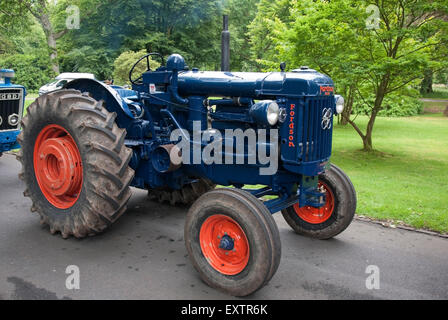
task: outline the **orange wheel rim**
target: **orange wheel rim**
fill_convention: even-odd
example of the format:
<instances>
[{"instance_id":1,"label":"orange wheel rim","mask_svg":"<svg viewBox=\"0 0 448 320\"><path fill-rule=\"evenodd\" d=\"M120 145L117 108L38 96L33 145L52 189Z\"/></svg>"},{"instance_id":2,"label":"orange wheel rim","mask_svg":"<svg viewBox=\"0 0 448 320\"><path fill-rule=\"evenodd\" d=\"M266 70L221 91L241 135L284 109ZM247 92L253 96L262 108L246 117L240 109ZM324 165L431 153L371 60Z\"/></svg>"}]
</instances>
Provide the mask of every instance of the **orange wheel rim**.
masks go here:
<instances>
[{"instance_id":1,"label":"orange wheel rim","mask_svg":"<svg viewBox=\"0 0 448 320\"><path fill-rule=\"evenodd\" d=\"M307 206L300 208L298 202L293 206L295 213L302 219L307 222L311 224L319 224L324 222L328 220L332 216L334 209L335 205L334 200L334 195L330 188L323 182L319 182L319 188L323 188L326 193L326 202L324 206L320 208L310 207L312 206Z\"/></svg>"},{"instance_id":2,"label":"orange wheel rim","mask_svg":"<svg viewBox=\"0 0 448 320\"><path fill-rule=\"evenodd\" d=\"M249 245L245 232L235 220L225 215L212 215L202 224L200 232L200 244L202 252L204 256L212 267L219 272L225 275L234 275L238 274L244 270L248 263L250 254Z\"/></svg>"},{"instance_id":3,"label":"orange wheel rim","mask_svg":"<svg viewBox=\"0 0 448 320\"><path fill-rule=\"evenodd\" d=\"M68 132L63 127L52 124L45 127L39 134L36 140L34 150L34 166L36 179L41 190L46 199L54 206L60 209L67 209L73 206L78 199L82 189L83 173L81 157L77 146L74 140Z\"/></svg>"}]
</instances>

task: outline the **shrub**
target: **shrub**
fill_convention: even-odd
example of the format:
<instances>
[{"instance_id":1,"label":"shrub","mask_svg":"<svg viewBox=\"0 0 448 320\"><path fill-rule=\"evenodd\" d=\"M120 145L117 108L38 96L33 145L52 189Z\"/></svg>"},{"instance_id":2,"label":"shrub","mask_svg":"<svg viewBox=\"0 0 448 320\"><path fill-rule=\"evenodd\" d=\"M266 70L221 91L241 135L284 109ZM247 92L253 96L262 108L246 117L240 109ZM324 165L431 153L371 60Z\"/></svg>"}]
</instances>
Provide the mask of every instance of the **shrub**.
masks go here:
<instances>
[{"instance_id":1,"label":"shrub","mask_svg":"<svg viewBox=\"0 0 448 320\"><path fill-rule=\"evenodd\" d=\"M411 95L407 95L403 93L401 94L390 95L385 98L383 102L382 109L378 115L381 116L391 117L412 116L420 114L423 112L424 106L423 102L418 99L418 97ZM354 113L359 114L363 114L367 115L370 114L370 107L360 99L357 99L354 103ZM374 102L374 97L371 97L365 100L372 106Z\"/></svg>"},{"instance_id":2,"label":"shrub","mask_svg":"<svg viewBox=\"0 0 448 320\"><path fill-rule=\"evenodd\" d=\"M53 77L52 71L50 68L50 64L47 57L24 54L13 54L15 55L0 56L0 67L3 68L14 69L16 77L13 79L14 83L22 85L29 91L37 91L42 86L49 82Z\"/></svg>"}]
</instances>

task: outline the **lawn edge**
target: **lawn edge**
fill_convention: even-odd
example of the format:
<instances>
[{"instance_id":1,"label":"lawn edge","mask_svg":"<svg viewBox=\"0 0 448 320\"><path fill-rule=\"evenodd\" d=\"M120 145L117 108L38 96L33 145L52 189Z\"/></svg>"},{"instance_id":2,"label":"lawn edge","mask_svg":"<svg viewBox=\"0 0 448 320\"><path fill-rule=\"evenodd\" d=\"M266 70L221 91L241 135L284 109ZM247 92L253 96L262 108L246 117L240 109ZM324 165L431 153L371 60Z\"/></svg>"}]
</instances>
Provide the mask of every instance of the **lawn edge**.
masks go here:
<instances>
[{"instance_id":1,"label":"lawn edge","mask_svg":"<svg viewBox=\"0 0 448 320\"><path fill-rule=\"evenodd\" d=\"M356 214L355 216L355 220L380 225L383 227L391 229L398 229L425 234L442 238L448 239L448 233L444 233L432 230L417 228L392 220L387 220L375 219L364 215Z\"/></svg>"}]
</instances>

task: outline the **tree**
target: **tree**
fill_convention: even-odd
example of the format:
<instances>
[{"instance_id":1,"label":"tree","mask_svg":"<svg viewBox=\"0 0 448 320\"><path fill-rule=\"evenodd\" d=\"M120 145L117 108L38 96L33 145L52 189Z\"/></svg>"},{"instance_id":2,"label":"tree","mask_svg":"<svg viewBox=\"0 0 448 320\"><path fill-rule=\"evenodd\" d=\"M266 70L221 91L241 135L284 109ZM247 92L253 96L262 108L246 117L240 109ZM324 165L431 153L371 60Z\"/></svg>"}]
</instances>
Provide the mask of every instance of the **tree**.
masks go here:
<instances>
[{"instance_id":1,"label":"tree","mask_svg":"<svg viewBox=\"0 0 448 320\"><path fill-rule=\"evenodd\" d=\"M40 24L45 34L47 43L49 50L49 55L52 69L55 74L59 74L58 53L57 54L56 40L62 37L67 32L67 28L57 32L54 28L50 18L51 12L50 4L45 0L35 0L37 1L29 0L5 0L7 1L2 1L1 12L13 19L9 20L13 23L20 19L18 16L24 13L32 15Z\"/></svg>"},{"instance_id":2,"label":"tree","mask_svg":"<svg viewBox=\"0 0 448 320\"><path fill-rule=\"evenodd\" d=\"M58 57L58 52L57 41L69 32L72 27L76 27L67 24L68 18L67 13L69 8L74 8L73 14L75 20L79 18L78 24L83 19L87 19L91 13L96 11L97 2L109 2L112 0L105 0L101 1L97 0L89 1L85 0L69 1L63 0L59 1L41 0L2 0L0 8L0 20L9 22L4 25L4 29L8 29L17 25L30 23L29 16L31 15L40 25L45 35L48 48L48 52L53 73L57 75L60 71ZM79 8L77 5L81 6L85 9L82 16L77 17ZM65 23L58 23L56 28L54 23L59 17L59 21L63 20Z\"/></svg>"},{"instance_id":3,"label":"tree","mask_svg":"<svg viewBox=\"0 0 448 320\"><path fill-rule=\"evenodd\" d=\"M166 56L175 52L184 55L189 65L197 67L214 67L219 65L219 50L220 28L222 7L219 0L202 0L198 1L188 0L117 0L113 1L103 0L97 0L79 4L81 13L95 9L87 19L82 19L80 29L70 31L60 45L60 49L66 54L73 50L87 46L110 53L110 57L113 61L124 51L138 51L144 49L149 52L158 52ZM63 67L76 67L76 61L71 61L70 56L63 60ZM63 23L62 19L59 23Z\"/></svg>"},{"instance_id":4,"label":"tree","mask_svg":"<svg viewBox=\"0 0 448 320\"><path fill-rule=\"evenodd\" d=\"M34 91L50 80L53 75L50 64L45 36L40 26L32 17L27 24L22 26L16 25L5 33L0 33L0 68L15 69L16 75L14 81L25 86L28 91Z\"/></svg>"},{"instance_id":5,"label":"tree","mask_svg":"<svg viewBox=\"0 0 448 320\"><path fill-rule=\"evenodd\" d=\"M225 8L224 13L229 15L229 30L231 34L230 38L231 54L231 70L245 71L253 69L257 67L252 58L249 33L249 28L257 13L257 6L260 0L229 0Z\"/></svg>"},{"instance_id":6,"label":"tree","mask_svg":"<svg viewBox=\"0 0 448 320\"><path fill-rule=\"evenodd\" d=\"M290 11L292 6L292 2L288 0L277 0L273 1L269 0L261 0L257 6L257 13L255 17L248 27L249 31L249 42L251 49L252 60L257 64L257 71L268 68L269 69L278 68L279 64L275 59L278 55L278 51L276 45L278 42L278 34L275 32L284 26L289 25L293 19L293 16Z\"/></svg>"},{"instance_id":7,"label":"tree","mask_svg":"<svg viewBox=\"0 0 448 320\"><path fill-rule=\"evenodd\" d=\"M270 26L271 47L264 52L255 47L256 53L262 53L262 60L267 60L266 67L272 68L274 59L279 56L293 65L308 64L333 77L339 87L349 97L348 102L354 97L367 105L369 121L364 132L347 113L345 118L362 138L364 150L369 151L373 150L372 136L375 120L382 108L385 97L422 78L424 71L429 68L437 69L446 63L447 33L447 23L442 19L448 11L448 2L441 0L428 2L424 0L376 0L372 1L350 0L315 1L306 0L294 2L289 9L289 18L281 18L272 13L269 17L257 17L266 20L263 24ZM253 43L259 43L263 41L255 31L252 31ZM373 103L368 102L370 94L374 97ZM283 3L283 0L277 0L276 3Z\"/></svg>"}]
</instances>

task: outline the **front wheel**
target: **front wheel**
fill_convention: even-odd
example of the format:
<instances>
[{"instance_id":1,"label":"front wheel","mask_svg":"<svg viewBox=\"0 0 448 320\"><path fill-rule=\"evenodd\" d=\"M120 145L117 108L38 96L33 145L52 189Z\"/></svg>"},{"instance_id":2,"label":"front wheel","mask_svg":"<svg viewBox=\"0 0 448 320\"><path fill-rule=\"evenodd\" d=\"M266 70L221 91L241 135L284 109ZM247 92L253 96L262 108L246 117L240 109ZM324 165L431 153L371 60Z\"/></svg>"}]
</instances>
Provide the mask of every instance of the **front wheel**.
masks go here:
<instances>
[{"instance_id":1,"label":"front wheel","mask_svg":"<svg viewBox=\"0 0 448 320\"><path fill-rule=\"evenodd\" d=\"M356 209L356 193L352 183L346 174L338 167L332 164L330 169L323 174L319 176L319 187L326 192L326 202L324 206L320 208L316 208L307 206L301 208L296 204L286 209L282 210L282 215L286 221L296 233L318 239L329 239L341 233L349 226L353 219Z\"/></svg>"},{"instance_id":2,"label":"front wheel","mask_svg":"<svg viewBox=\"0 0 448 320\"><path fill-rule=\"evenodd\" d=\"M234 296L247 296L264 286L271 278L277 269L280 260L281 248L279 235L276 224L268 210L252 195L246 192L226 189L218 189L208 192L202 196L193 204L187 216L185 227L185 242L190 259L204 282L211 286Z\"/></svg>"}]
</instances>

